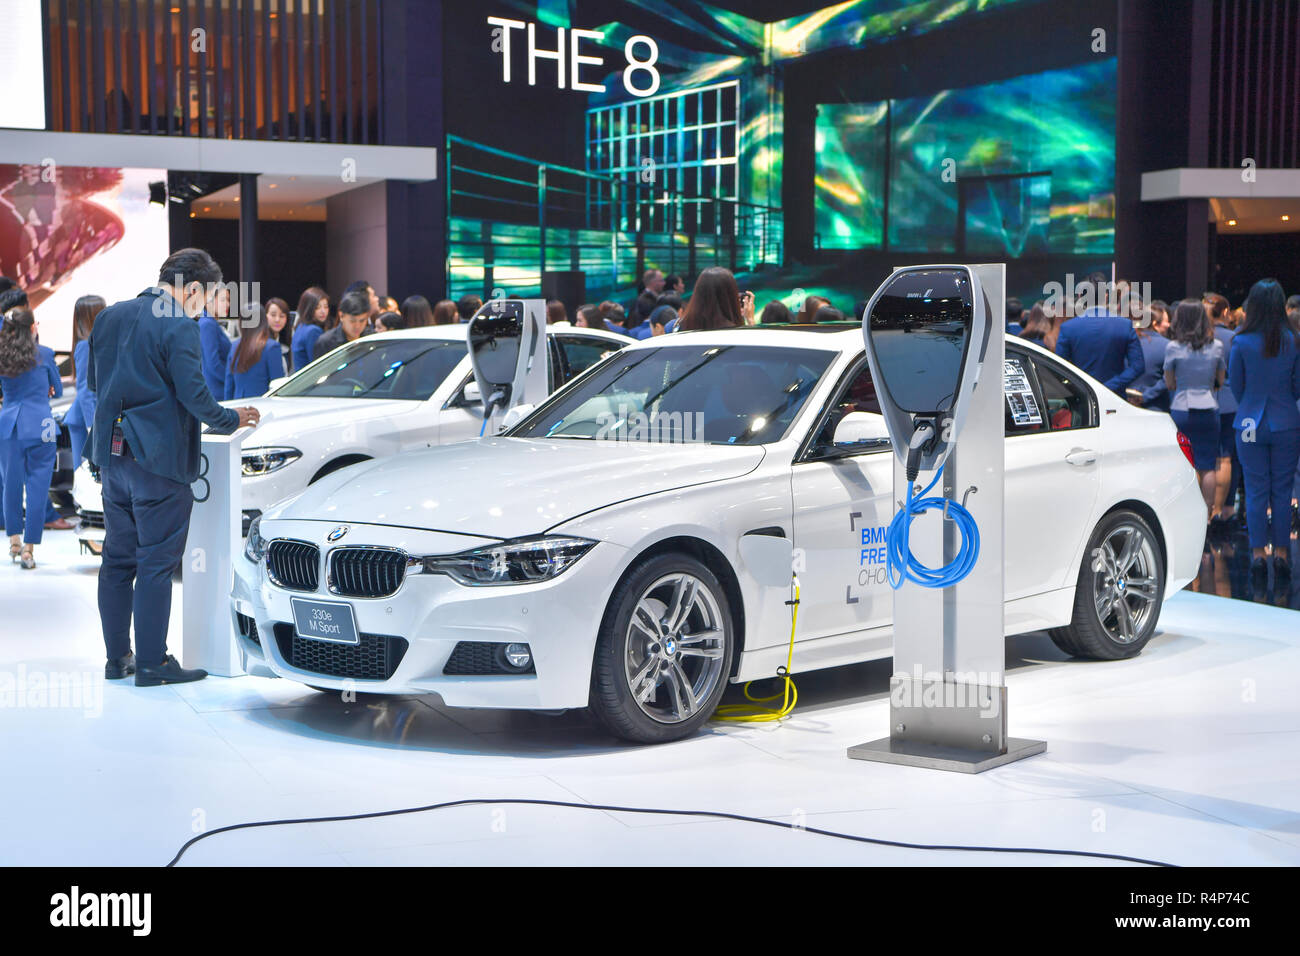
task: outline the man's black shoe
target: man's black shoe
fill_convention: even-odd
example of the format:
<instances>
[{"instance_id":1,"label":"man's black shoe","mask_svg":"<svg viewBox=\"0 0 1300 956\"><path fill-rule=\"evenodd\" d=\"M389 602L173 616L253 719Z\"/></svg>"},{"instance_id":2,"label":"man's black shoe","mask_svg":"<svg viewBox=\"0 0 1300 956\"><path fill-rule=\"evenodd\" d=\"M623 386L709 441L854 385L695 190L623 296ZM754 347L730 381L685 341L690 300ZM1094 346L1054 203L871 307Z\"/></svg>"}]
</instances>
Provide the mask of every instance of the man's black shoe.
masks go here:
<instances>
[{"instance_id":1,"label":"man's black shoe","mask_svg":"<svg viewBox=\"0 0 1300 956\"><path fill-rule=\"evenodd\" d=\"M130 676L136 672L136 663L134 653L129 650L126 655L116 659L109 659L105 666L105 680L118 680Z\"/></svg>"},{"instance_id":2,"label":"man's black shoe","mask_svg":"<svg viewBox=\"0 0 1300 956\"><path fill-rule=\"evenodd\" d=\"M207 671L200 669L183 669L173 656L168 655L160 665L148 666L138 663L135 674L135 686L154 686L190 682L201 680L207 676Z\"/></svg>"}]
</instances>

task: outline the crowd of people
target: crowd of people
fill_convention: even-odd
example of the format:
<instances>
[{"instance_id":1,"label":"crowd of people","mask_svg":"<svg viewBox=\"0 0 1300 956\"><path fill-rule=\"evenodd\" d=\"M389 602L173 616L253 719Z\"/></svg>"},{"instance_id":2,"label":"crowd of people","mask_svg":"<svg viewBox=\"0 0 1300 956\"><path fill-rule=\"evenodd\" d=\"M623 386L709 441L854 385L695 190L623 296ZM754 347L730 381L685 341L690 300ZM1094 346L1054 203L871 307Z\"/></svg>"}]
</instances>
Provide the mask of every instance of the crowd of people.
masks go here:
<instances>
[{"instance_id":1,"label":"crowd of people","mask_svg":"<svg viewBox=\"0 0 1300 956\"><path fill-rule=\"evenodd\" d=\"M350 284L336 300L320 286L310 286L299 295L296 310L290 310L287 300L278 297L246 304L235 317L228 297L219 295L212 313L205 309L199 318L204 377L212 394L226 400L265 395L272 381L297 371L338 346L373 333L467 321L482 304L481 298L469 294L458 301L443 300L433 305L424 296L410 295L399 305L392 296L379 296L368 281L358 280Z\"/></svg>"},{"instance_id":2,"label":"crowd of people","mask_svg":"<svg viewBox=\"0 0 1300 956\"><path fill-rule=\"evenodd\" d=\"M1300 295L1287 299L1276 280L1259 281L1236 310L1217 292L1174 303L1138 301L1097 274L1078 287L1081 309L1043 300L1025 308L1016 298L1008 301L1007 331L1053 350L1135 405L1168 413L1188 443L1207 508L1208 541L1244 520L1253 556L1251 579L1255 597L1268 590L1270 560L1274 594L1290 593L1289 543L1300 442ZM467 322L484 303L474 294L434 303L416 294L399 303L358 279L335 298L317 285L301 291L294 310L283 297L243 305L234 316L225 289L196 306L200 369L208 391L217 399L236 400L264 395L273 383L341 345L376 332ZM47 501L55 449L49 435L49 403L63 388L51 351L39 344L38 325L23 292L11 280L0 279L0 384L5 400L0 409L0 501L13 559L30 568L43 530L70 527ZM599 329L641 339L679 331L717 329L752 324L820 324L846 321L846 314L822 296L808 295L793 310L777 297L756 312L755 294L742 290L729 269L705 268L689 290L685 277L646 269L630 301L585 303L572 310L556 298L546 301L547 323ZM74 306L72 366L77 394L65 417L75 461L80 459L96 412L96 391L88 379L90 338L106 302L99 296L83 296ZM24 512L23 498L45 506ZM858 303L847 318L856 319L866 303Z\"/></svg>"},{"instance_id":3,"label":"crowd of people","mask_svg":"<svg viewBox=\"0 0 1300 956\"><path fill-rule=\"evenodd\" d=\"M1288 297L1275 279L1259 280L1236 310L1224 296L1214 292L1170 304L1157 300L1144 304L1096 274L1077 290L1089 307L1078 311L1039 301L1026 310L1018 300L1008 302L1008 331L1052 349L1135 405L1168 413L1188 443L1207 511L1207 546L1228 536L1244 517L1251 552L1250 589L1255 600L1267 599L1271 557L1273 598L1284 604L1291 590L1290 535L1297 522L1295 499L1300 456L1300 295Z\"/></svg>"}]
</instances>

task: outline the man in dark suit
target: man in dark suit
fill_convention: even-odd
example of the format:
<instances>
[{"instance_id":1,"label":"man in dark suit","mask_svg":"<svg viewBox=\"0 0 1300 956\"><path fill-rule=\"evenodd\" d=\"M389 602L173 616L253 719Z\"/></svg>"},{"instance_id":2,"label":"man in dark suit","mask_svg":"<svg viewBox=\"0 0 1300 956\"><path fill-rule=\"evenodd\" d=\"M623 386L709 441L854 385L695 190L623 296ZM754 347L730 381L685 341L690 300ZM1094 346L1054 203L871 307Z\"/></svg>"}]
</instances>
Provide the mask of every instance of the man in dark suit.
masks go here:
<instances>
[{"instance_id":1,"label":"man in dark suit","mask_svg":"<svg viewBox=\"0 0 1300 956\"><path fill-rule=\"evenodd\" d=\"M1111 313L1107 307L1109 301L1108 284L1101 275L1089 276L1084 285L1084 302L1097 303L1061 325L1055 347L1056 354L1071 362L1118 394L1123 398L1127 386L1143 373L1145 365L1141 346L1131 320Z\"/></svg>"},{"instance_id":2,"label":"man in dark suit","mask_svg":"<svg viewBox=\"0 0 1300 956\"><path fill-rule=\"evenodd\" d=\"M164 261L157 286L102 310L90 338L89 386L97 392L97 403L87 456L101 471L106 534L98 590L100 615L107 656L105 678L118 679L134 674L137 687L201 680L207 672L184 669L166 650L173 577L185 547L193 500L190 484L199 476L201 421L226 434L259 420L254 408L225 409L218 404L204 381L199 328L193 319L209 306L223 275L206 251L183 248ZM136 654L132 656L129 635L134 617Z\"/></svg>"},{"instance_id":3,"label":"man in dark suit","mask_svg":"<svg viewBox=\"0 0 1300 956\"><path fill-rule=\"evenodd\" d=\"M335 328L319 336L313 350L313 361L321 357L339 346L370 333L370 301L365 292L353 291L344 294L339 303L338 310L339 323Z\"/></svg>"}]
</instances>

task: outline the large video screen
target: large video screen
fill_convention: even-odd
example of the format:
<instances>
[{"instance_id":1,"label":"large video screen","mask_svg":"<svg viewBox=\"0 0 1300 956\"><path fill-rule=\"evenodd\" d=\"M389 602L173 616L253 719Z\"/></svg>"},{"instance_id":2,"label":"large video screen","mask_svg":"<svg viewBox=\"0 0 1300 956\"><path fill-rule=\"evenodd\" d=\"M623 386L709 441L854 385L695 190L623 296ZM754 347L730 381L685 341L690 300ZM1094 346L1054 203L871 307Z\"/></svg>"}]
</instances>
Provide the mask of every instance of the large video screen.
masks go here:
<instances>
[{"instance_id":1,"label":"large video screen","mask_svg":"<svg viewBox=\"0 0 1300 956\"><path fill-rule=\"evenodd\" d=\"M1114 251L1114 164L1116 60L1111 60L1017 77L1001 82L942 91L929 96L871 103L830 103L817 106L816 239L822 249L882 249L887 218L889 249L911 252L954 252L963 226L967 253L1008 259L1037 254L1106 254Z\"/></svg>"},{"instance_id":2,"label":"large video screen","mask_svg":"<svg viewBox=\"0 0 1300 956\"><path fill-rule=\"evenodd\" d=\"M838 250L881 250L948 255L962 247L971 258L994 261L1054 255L1107 263L1113 252L1115 54L1092 48L1081 24L1111 24L1114 0L1078 0L1064 26L1042 15L1047 4L1033 0L848 0L836 3L663 0L492 0L486 5L444 4L445 39L449 292L536 296L557 273L583 276L583 299L627 302L644 268L692 276L715 264L732 268L749 289L787 289L783 297L796 304L810 288L835 287L842 307L862 297ZM933 57L935 70L912 69L910 57ZM1025 54L1019 71L1007 46ZM1061 56L1042 55L1059 44Z\"/></svg>"},{"instance_id":3,"label":"large video screen","mask_svg":"<svg viewBox=\"0 0 1300 956\"><path fill-rule=\"evenodd\" d=\"M150 202L149 182L166 181L166 170L60 166L49 160L25 165L0 165L0 274L15 279L26 292L39 320L41 343L60 351L71 350L73 308L78 297L95 294L110 302L133 297L156 282L158 268L170 252L167 208Z\"/></svg>"}]
</instances>

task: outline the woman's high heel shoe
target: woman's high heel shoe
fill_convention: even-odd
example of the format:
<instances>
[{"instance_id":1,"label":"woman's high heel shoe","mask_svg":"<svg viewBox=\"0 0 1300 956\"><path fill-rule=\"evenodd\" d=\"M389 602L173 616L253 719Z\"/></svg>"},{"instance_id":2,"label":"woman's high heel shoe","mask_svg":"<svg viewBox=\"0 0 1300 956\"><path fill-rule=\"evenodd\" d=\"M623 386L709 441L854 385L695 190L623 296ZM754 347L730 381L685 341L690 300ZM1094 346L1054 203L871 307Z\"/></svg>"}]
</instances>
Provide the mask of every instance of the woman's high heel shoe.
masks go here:
<instances>
[{"instance_id":1,"label":"woman's high heel shoe","mask_svg":"<svg viewBox=\"0 0 1300 956\"><path fill-rule=\"evenodd\" d=\"M22 569L27 570L31 570L36 568L32 547L29 545L22 548L20 554L20 560Z\"/></svg>"},{"instance_id":2,"label":"woman's high heel shoe","mask_svg":"<svg viewBox=\"0 0 1300 956\"><path fill-rule=\"evenodd\" d=\"M102 557L102 543L88 539L79 539L80 554L89 554Z\"/></svg>"},{"instance_id":3,"label":"woman's high heel shoe","mask_svg":"<svg viewBox=\"0 0 1300 956\"><path fill-rule=\"evenodd\" d=\"M21 552L21 544L16 542L11 542L10 547L10 552L11 560L15 563L19 563Z\"/></svg>"}]
</instances>

